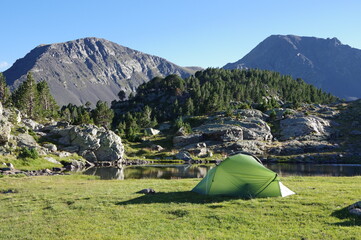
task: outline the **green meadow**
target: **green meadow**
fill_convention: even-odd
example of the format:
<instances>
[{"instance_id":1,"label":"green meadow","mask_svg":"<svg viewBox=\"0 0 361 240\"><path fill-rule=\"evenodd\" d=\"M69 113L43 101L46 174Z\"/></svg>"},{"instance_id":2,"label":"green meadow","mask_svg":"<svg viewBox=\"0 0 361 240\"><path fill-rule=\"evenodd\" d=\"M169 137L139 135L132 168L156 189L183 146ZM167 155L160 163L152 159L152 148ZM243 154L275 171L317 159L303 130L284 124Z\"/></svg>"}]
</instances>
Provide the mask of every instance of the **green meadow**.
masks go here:
<instances>
[{"instance_id":1,"label":"green meadow","mask_svg":"<svg viewBox=\"0 0 361 240\"><path fill-rule=\"evenodd\" d=\"M237 198L204 196L189 192L201 179L166 180L159 179L123 180L100 180L94 176L74 175L67 176L27 177L14 178L10 177L0 177L0 239L149 239L361 239L361 219L348 214L346 207L355 202L361 200L361 177L282 177L282 182L298 194L282 198L239 199ZM150 195L139 194L135 192L145 188L154 188L158 193Z\"/></svg>"}]
</instances>

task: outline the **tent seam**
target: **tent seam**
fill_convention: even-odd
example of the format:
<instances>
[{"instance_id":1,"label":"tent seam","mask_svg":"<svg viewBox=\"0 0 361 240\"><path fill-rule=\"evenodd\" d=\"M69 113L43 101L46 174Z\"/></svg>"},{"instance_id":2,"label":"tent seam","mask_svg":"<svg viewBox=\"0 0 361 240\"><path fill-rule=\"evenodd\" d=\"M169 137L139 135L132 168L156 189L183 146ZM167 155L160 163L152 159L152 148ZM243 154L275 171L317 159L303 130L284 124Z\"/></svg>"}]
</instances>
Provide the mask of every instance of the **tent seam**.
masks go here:
<instances>
[{"instance_id":1,"label":"tent seam","mask_svg":"<svg viewBox=\"0 0 361 240\"><path fill-rule=\"evenodd\" d=\"M256 197L268 187L271 183L277 179L278 175L277 173L276 173L274 178L270 181L268 182L264 188L262 188L263 186L259 189L262 189L258 191L255 195L255 197Z\"/></svg>"}]
</instances>

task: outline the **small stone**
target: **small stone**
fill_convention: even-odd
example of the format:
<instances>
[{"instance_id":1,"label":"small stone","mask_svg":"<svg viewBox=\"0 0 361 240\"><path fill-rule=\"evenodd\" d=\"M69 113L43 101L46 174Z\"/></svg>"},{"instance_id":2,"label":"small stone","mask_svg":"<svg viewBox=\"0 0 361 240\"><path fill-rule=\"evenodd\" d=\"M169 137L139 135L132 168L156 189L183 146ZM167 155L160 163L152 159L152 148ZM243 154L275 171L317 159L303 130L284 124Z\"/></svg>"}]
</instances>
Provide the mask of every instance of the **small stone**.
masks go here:
<instances>
[{"instance_id":1,"label":"small stone","mask_svg":"<svg viewBox=\"0 0 361 240\"><path fill-rule=\"evenodd\" d=\"M8 163L7 166L12 170L16 169L15 168L13 164L12 163Z\"/></svg>"},{"instance_id":2,"label":"small stone","mask_svg":"<svg viewBox=\"0 0 361 240\"><path fill-rule=\"evenodd\" d=\"M151 128L147 128L144 130L147 135L152 135L153 136L158 134L161 132L159 130Z\"/></svg>"},{"instance_id":3,"label":"small stone","mask_svg":"<svg viewBox=\"0 0 361 240\"><path fill-rule=\"evenodd\" d=\"M161 146L159 145L158 145L152 145L151 148L151 150L160 152L161 151L165 149Z\"/></svg>"},{"instance_id":4,"label":"small stone","mask_svg":"<svg viewBox=\"0 0 361 240\"><path fill-rule=\"evenodd\" d=\"M157 192L155 190L151 188L146 188L148 189L143 189L135 193L151 194L155 194Z\"/></svg>"}]
</instances>

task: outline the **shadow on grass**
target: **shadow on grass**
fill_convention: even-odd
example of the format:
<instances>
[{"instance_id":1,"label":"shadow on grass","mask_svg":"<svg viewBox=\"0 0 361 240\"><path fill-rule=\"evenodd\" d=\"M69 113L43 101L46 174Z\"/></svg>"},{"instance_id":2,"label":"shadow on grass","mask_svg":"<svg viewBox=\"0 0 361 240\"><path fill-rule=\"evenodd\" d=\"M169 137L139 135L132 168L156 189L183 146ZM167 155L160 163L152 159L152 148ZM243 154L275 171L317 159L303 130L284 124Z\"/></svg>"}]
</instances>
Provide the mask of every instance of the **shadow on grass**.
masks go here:
<instances>
[{"instance_id":1,"label":"shadow on grass","mask_svg":"<svg viewBox=\"0 0 361 240\"><path fill-rule=\"evenodd\" d=\"M234 199L240 199L238 198L222 196L213 196L203 195L193 192L185 191L183 192L169 192L165 193L161 192L153 194L144 195L127 201L121 202L116 203L116 205L121 205L140 204L163 203L186 203L201 204L214 203L226 201Z\"/></svg>"},{"instance_id":2,"label":"shadow on grass","mask_svg":"<svg viewBox=\"0 0 361 240\"><path fill-rule=\"evenodd\" d=\"M343 221L338 223L334 223L331 225L344 226L361 226L361 218L353 215L349 213L349 212L346 206L345 208L338 210L332 213L331 216L336 217Z\"/></svg>"}]
</instances>

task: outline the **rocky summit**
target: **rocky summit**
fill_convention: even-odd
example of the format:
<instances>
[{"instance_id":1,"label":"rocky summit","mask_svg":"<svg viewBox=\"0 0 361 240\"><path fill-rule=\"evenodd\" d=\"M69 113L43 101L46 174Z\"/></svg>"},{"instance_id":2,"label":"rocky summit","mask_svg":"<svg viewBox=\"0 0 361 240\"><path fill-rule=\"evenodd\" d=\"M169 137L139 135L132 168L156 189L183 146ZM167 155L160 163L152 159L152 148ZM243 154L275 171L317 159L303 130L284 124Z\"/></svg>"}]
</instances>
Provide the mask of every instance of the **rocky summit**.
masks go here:
<instances>
[{"instance_id":1,"label":"rocky summit","mask_svg":"<svg viewBox=\"0 0 361 240\"><path fill-rule=\"evenodd\" d=\"M156 76L165 76L171 74L177 74L182 77L186 77L195 72L196 68L192 67L188 68L178 66L162 58L143 53L117 44L108 40L96 38L85 38L67 42L44 45L40 45L31 51L23 58L16 61L13 66L3 73L9 85L13 89L17 88L26 78L28 71L32 72L36 81L46 81L50 88L52 94L59 105L65 105L69 103L79 105L84 104L89 101L93 107L98 100L110 102L118 98L118 94L121 89L128 94L135 91L138 86Z\"/></svg>"},{"instance_id":2,"label":"rocky summit","mask_svg":"<svg viewBox=\"0 0 361 240\"><path fill-rule=\"evenodd\" d=\"M272 35L257 45L254 49L241 59L233 63L229 63L223 68L230 69L255 68L280 72L282 74L290 75L294 78L301 78L308 83L316 86L339 97L349 100L353 100L361 97L361 50L343 44L336 38L329 38L325 39L313 37L303 37L291 35Z\"/></svg>"}]
</instances>

